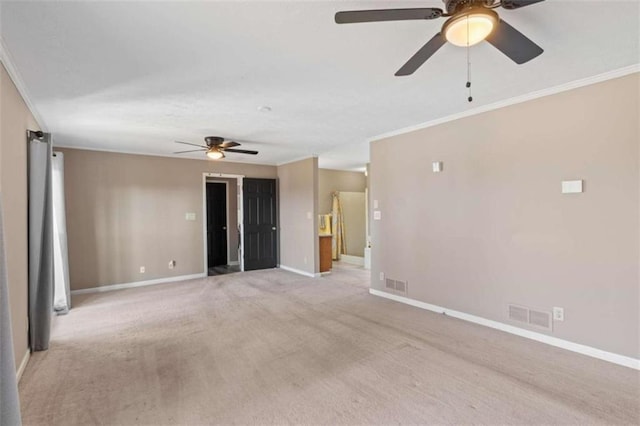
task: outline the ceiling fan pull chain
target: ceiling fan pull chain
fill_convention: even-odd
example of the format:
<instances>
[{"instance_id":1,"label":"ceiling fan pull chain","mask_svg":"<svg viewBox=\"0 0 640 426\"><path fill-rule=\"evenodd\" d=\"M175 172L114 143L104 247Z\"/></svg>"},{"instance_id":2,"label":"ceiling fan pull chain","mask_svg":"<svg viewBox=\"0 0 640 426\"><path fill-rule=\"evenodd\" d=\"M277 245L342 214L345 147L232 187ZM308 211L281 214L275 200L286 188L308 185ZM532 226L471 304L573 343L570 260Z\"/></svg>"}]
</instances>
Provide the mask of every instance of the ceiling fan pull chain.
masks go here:
<instances>
[{"instance_id":1,"label":"ceiling fan pull chain","mask_svg":"<svg viewBox=\"0 0 640 426\"><path fill-rule=\"evenodd\" d=\"M471 62L470 55L469 26L469 19L467 16L467 73L467 81L466 86L468 89L469 96L468 97L468 101L469 103L473 102L473 100L471 88Z\"/></svg>"}]
</instances>

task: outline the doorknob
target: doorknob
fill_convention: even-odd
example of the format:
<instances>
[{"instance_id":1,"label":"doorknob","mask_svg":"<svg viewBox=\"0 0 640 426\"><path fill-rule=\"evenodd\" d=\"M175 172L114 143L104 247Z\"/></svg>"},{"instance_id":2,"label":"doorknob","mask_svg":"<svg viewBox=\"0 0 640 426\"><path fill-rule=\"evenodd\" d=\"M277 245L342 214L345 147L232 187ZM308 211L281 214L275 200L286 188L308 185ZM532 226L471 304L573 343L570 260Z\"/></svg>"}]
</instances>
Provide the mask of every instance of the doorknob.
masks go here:
<instances>
[{"instance_id":1,"label":"doorknob","mask_svg":"<svg viewBox=\"0 0 640 426\"><path fill-rule=\"evenodd\" d=\"M272 230L276 230L276 227L272 227Z\"/></svg>"},{"instance_id":2,"label":"doorknob","mask_svg":"<svg viewBox=\"0 0 640 426\"><path fill-rule=\"evenodd\" d=\"M222 229L225 230L228 228L225 226L223 226Z\"/></svg>"}]
</instances>

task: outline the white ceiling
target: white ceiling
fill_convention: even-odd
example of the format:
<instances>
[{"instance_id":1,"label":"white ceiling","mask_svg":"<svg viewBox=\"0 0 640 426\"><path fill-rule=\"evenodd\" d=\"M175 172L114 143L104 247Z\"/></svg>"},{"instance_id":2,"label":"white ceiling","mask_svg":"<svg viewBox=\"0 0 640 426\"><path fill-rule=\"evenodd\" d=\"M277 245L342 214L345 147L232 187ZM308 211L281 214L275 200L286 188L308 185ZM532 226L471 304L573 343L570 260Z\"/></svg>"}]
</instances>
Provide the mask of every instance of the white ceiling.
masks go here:
<instances>
[{"instance_id":1,"label":"white ceiling","mask_svg":"<svg viewBox=\"0 0 640 426\"><path fill-rule=\"evenodd\" d=\"M442 7L439 0L352 1L66 2L1 2L1 36L12 63L23 81L28 96L58 145L164 155L183 148L173 143L174 139L198 143L207 135L219 135L247 142L243 148L260 150L258 157L228 155L228 160L275 164L317 154L321 168L358 169L368 161L368 139L383 133L429 121L488 104L640 63L640 1L579 1L551 0L516 11L499 10L500 16L544 48L544 55L519 67L485 42L471 49L474 104L466 103L466 50L447 45L411 77L394 77L394 72L439 30L444 20L335 25L333 17L337 10L433 6ZM262 104L272 107L271 113L257 111Z\"/></svg>"}]
</instances>

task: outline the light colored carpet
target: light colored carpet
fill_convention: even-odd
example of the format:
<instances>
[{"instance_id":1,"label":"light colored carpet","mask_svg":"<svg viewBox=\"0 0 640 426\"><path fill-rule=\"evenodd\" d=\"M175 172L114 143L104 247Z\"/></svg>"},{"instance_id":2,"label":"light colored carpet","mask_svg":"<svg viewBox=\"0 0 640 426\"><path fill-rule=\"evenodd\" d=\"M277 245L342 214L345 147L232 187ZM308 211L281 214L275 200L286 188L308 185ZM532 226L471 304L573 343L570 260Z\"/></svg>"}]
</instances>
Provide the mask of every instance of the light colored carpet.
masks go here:
<instances>
[{"instance_id":1,"label":"light colored carpet","mask_svg":"<svg viewBox=\"0 0 640 426\"><path fill-rule=\"evenodd\" d=\"M368 273L356 267L341 266L329 277L309 279L279 270L258 271L210 277L206 279L76 297L72 313L56 319L50 351L33 354L19 387L25 425L253 424L640 424L640 377L638 372L367 294Z\"/></svg>"}]
</instances>

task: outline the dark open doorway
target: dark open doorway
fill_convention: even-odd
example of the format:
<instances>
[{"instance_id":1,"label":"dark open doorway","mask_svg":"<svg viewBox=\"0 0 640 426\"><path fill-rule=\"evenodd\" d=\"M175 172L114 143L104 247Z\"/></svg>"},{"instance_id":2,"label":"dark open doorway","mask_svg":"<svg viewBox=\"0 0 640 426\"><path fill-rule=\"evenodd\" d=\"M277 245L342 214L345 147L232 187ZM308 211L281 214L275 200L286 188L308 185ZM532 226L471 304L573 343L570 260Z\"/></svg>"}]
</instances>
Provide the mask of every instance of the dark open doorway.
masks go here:
<instances>
[{"instance_id":1,"label":"dark open doorway","mask_svg":"<svg viewBox=\"0 0 640 426\"><path fill-rule=\"evenodd\" d=\"M227 211L227 184L223 182L206 182L206 188L207 224L207 264L209 275L216 275L216 269L226 268L228 264L228 234Z\"/></svg>"}]
</instances>

